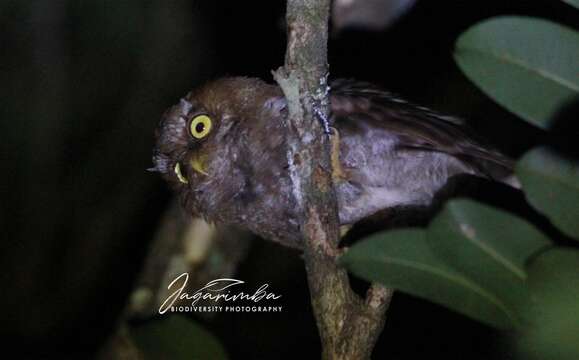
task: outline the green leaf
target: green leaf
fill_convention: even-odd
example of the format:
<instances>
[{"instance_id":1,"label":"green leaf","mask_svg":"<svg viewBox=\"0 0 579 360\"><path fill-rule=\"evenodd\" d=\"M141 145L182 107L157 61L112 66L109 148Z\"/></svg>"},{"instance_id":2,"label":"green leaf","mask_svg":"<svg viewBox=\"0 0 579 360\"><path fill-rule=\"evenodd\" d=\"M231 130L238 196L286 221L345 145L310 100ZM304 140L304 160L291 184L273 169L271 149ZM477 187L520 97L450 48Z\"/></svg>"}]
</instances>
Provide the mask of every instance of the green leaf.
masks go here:
<instances>
[{"instance_id":1,"label":"green leaf","mask_svg":"<svg viewBox=\"0 0 579 360\"><path fill-rule=\"evenodd\" d=\"M459 66L466 76L497 102L529 122L543 128L549 127L554 116L563 106L579 94L579 33L567 27L545 20L526 17L496 17L473 26L460 36L456 44L454 56Z\"/></svg>"},{"instance_id":2,"label":"green leaf","mask_svg":"<svg viewBox=\"0 0 579 360\"><path fill-rule=\"evenodd\" d=\"M538 256L528 267L528 283L533 295L534 305L533 310L534 320L531 327L526 328L525 332L518 336L518 347L525 359L545 359L574 360L579 359L579 251L562 248L554 248Z\"/></svg>"},{"instance_id":3,"label":"green leaf","mask_svg":"<svg viewBox=\"0 0 579 360\"><path fill-rule=\"evenodd\" d=\"M367 280L380 282L386 286L426 299L449 308L462 314L497 328L508 328L514 325L514 313L499 298L482 288L447 265L433 253L426 241L425 232L420 230L397 230L374 235L355 245L344 255L340 258L340 262L355 274Z\"/></svg>"},{"instance_id":4,"label":"green leaf","mask_svg":"<svg viewBox=\"0 0 579 360\"><path fill-rule=\"evenodd\" d=\"M530 204L548 217L554 225L569 236L579 240L579 163L564 158L545 148L536 148L525 154L521 160L517 163L515 171L521 183Z\"/></svg>"},{"instance_id":5,"label":"green leaf","mask_svg":"<svg viewBox=\"0 0 579 360\"><path fill-rule=\"evenodd\" d=\"M579 9L579 0L561 0L564 2Z\"/></svg>"},{"instance_id":6,"label":"green leaf","mask_svg":"<svg viewBox=\"0 0 579 360\"><path fill-rule=\"evenodd\" d=\"M448 264L486 290L496 295L511 308L515 309L527 300L529 295L525 282L527 276L524 267L529 256L550 245L549 239L527 222L517 217L497 209L465 199L449 201L441 212L431 223L426 234L433 251Z\"/></svg>"},{"instance_id":7,"label":"green leaf","mask_svg":"<svg viewBox=\"0 0 579 360\"><path fill-rule=\"evenodd\" d=\"M160 359L188 360L199 359L227 359L226 353L220 344L211 334L195 323L179 315L171 315L161 319L157 319L132 328L131 333L137 345L147 360Z\"/></svg>"}]
</instances>

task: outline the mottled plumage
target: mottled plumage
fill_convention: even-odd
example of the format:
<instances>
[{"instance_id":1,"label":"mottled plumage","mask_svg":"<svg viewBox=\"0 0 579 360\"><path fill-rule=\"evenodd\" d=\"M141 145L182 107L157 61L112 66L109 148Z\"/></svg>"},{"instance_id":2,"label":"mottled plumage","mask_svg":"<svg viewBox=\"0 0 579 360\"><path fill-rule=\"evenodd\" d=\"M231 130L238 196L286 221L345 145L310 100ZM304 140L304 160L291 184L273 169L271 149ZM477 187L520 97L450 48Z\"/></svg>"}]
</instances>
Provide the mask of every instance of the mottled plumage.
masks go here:
<instances>
[{"instance_id":1,"label":"mottled plumage","mask_svg":"<svg viewBox=\"0 0 579 360\"><path fill-rule=\"evenodd\" d=\"M202 216L212 222L236 224L266 238L294 247L301 247L287 164L284 135L286 108L281 90L258 79L244 78L224 78L212 82L192 92L165 113L157 131L157 146L154 153L155 168L177 190L187 211ZM510 174L511 163L507 158L483 145L457 119L440 115L430 110L407 103L369 84L343 80L333 82L330 97L332 126L339 132L339 157L342 175L334 179L338 198L340 224L351 224L381 210L399 206L430 205L434 195L451 176L465 173L503 180Z\"/></svg>"}]
</instances>

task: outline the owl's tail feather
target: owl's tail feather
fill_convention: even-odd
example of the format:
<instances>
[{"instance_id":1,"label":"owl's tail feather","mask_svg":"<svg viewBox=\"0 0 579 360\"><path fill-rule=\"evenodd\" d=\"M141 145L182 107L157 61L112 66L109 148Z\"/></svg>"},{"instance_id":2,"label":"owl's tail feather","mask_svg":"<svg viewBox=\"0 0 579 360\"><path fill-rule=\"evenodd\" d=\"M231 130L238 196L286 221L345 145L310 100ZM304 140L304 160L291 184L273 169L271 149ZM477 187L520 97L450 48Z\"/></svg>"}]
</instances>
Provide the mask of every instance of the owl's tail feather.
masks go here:
<instances>
[{"instance_id":1,"label":"owl's tail feather","mask_svg":"<svg viewBox=\"0 0 579 360\"><path fill-rule=\"evenodd\" d=\"M493 180L498 181L520 190L521 185L514 173L514 161L500 153L492 150L482 149L481 151L471 155L475 158L468 161L463 160L465 163L475 168L476 171L485 176Z\"/></svg>"}]
</instances>

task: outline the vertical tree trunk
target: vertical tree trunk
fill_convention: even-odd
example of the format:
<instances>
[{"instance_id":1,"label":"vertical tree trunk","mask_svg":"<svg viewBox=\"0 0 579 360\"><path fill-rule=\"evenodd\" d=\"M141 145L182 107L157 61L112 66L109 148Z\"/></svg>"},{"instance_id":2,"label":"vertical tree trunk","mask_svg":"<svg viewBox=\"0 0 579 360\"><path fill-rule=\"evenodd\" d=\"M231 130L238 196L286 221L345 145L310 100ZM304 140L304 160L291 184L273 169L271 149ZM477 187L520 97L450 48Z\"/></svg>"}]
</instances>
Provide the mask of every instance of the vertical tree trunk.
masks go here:
<instances>
[{"instance_id":1,"label":"vertical tree trunk","mask_svg":"<svg viewBox=\"0 0 579 360\"><path fill-rule=\"evenodd\" d=\"M305 244L304 256L313 307L321 339L324 359L366 359L370 357L373 347L384 324L384 314L392 292L376 284L371 288L365 301L351 291L346 271L337 266L336 259L338 254L339 230L337 202L331 176L332 172L330 156L330 135L325 133L322 121L328 116L327 50L328 28L330 0L287 0L287 26L288 38L285 65L274 73L274 77L282 89L287 99L289 114L287 121L287 156L294 195L302 215L300 222L302 234Z\"/></svg>"}]
</instances>

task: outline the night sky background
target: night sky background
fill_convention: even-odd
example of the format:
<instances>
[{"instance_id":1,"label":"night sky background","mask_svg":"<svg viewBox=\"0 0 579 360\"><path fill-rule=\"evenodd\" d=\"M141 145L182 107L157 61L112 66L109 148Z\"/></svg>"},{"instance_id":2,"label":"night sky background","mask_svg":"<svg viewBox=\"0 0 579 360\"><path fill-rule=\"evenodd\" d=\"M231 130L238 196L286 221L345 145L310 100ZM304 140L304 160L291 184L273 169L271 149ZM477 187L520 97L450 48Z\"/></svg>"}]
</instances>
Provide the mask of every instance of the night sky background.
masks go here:
<instances>
[{"instance_id":1,"label":"night sky background","mask_svg":"<svg viewBox=\"0 0 579 360\"><path fill-rule=\"evenodd\" d=\"M271 71L282 65L285 51L284 1L208 1L180 0L27 1L3 0L0 4L0 150L2 161L0 223L2 234L0 261L2 340L25 358L91 358L116 327L160 219L173 196L157 174L144 171L151 165L154 130L164 110L198 84L225 75L257 76L272 82ZM493 103L460 73L452 58L453 43L461 32L480 20L497 15L529 15L550 19L577 29L579 14L560 1L432 1L420 0L410 12L385 31L344 30L334 31L328 47L331 78L346 77L374 82L411 101L464 118L475 130L513 158L543 140L543 134ZM224 314L199 321L222 341L231 358L276 358L317 357L320 347L310 305L302 258L295 252L257 238L236 277L250 284L267 283L284 298L282 314ZM498 332L438 306L403 294L396 294L389 310L386 325L373 357L395 359L433 358L458 359L509 359L509 349Z\"/></svg>"}]
</instances>

